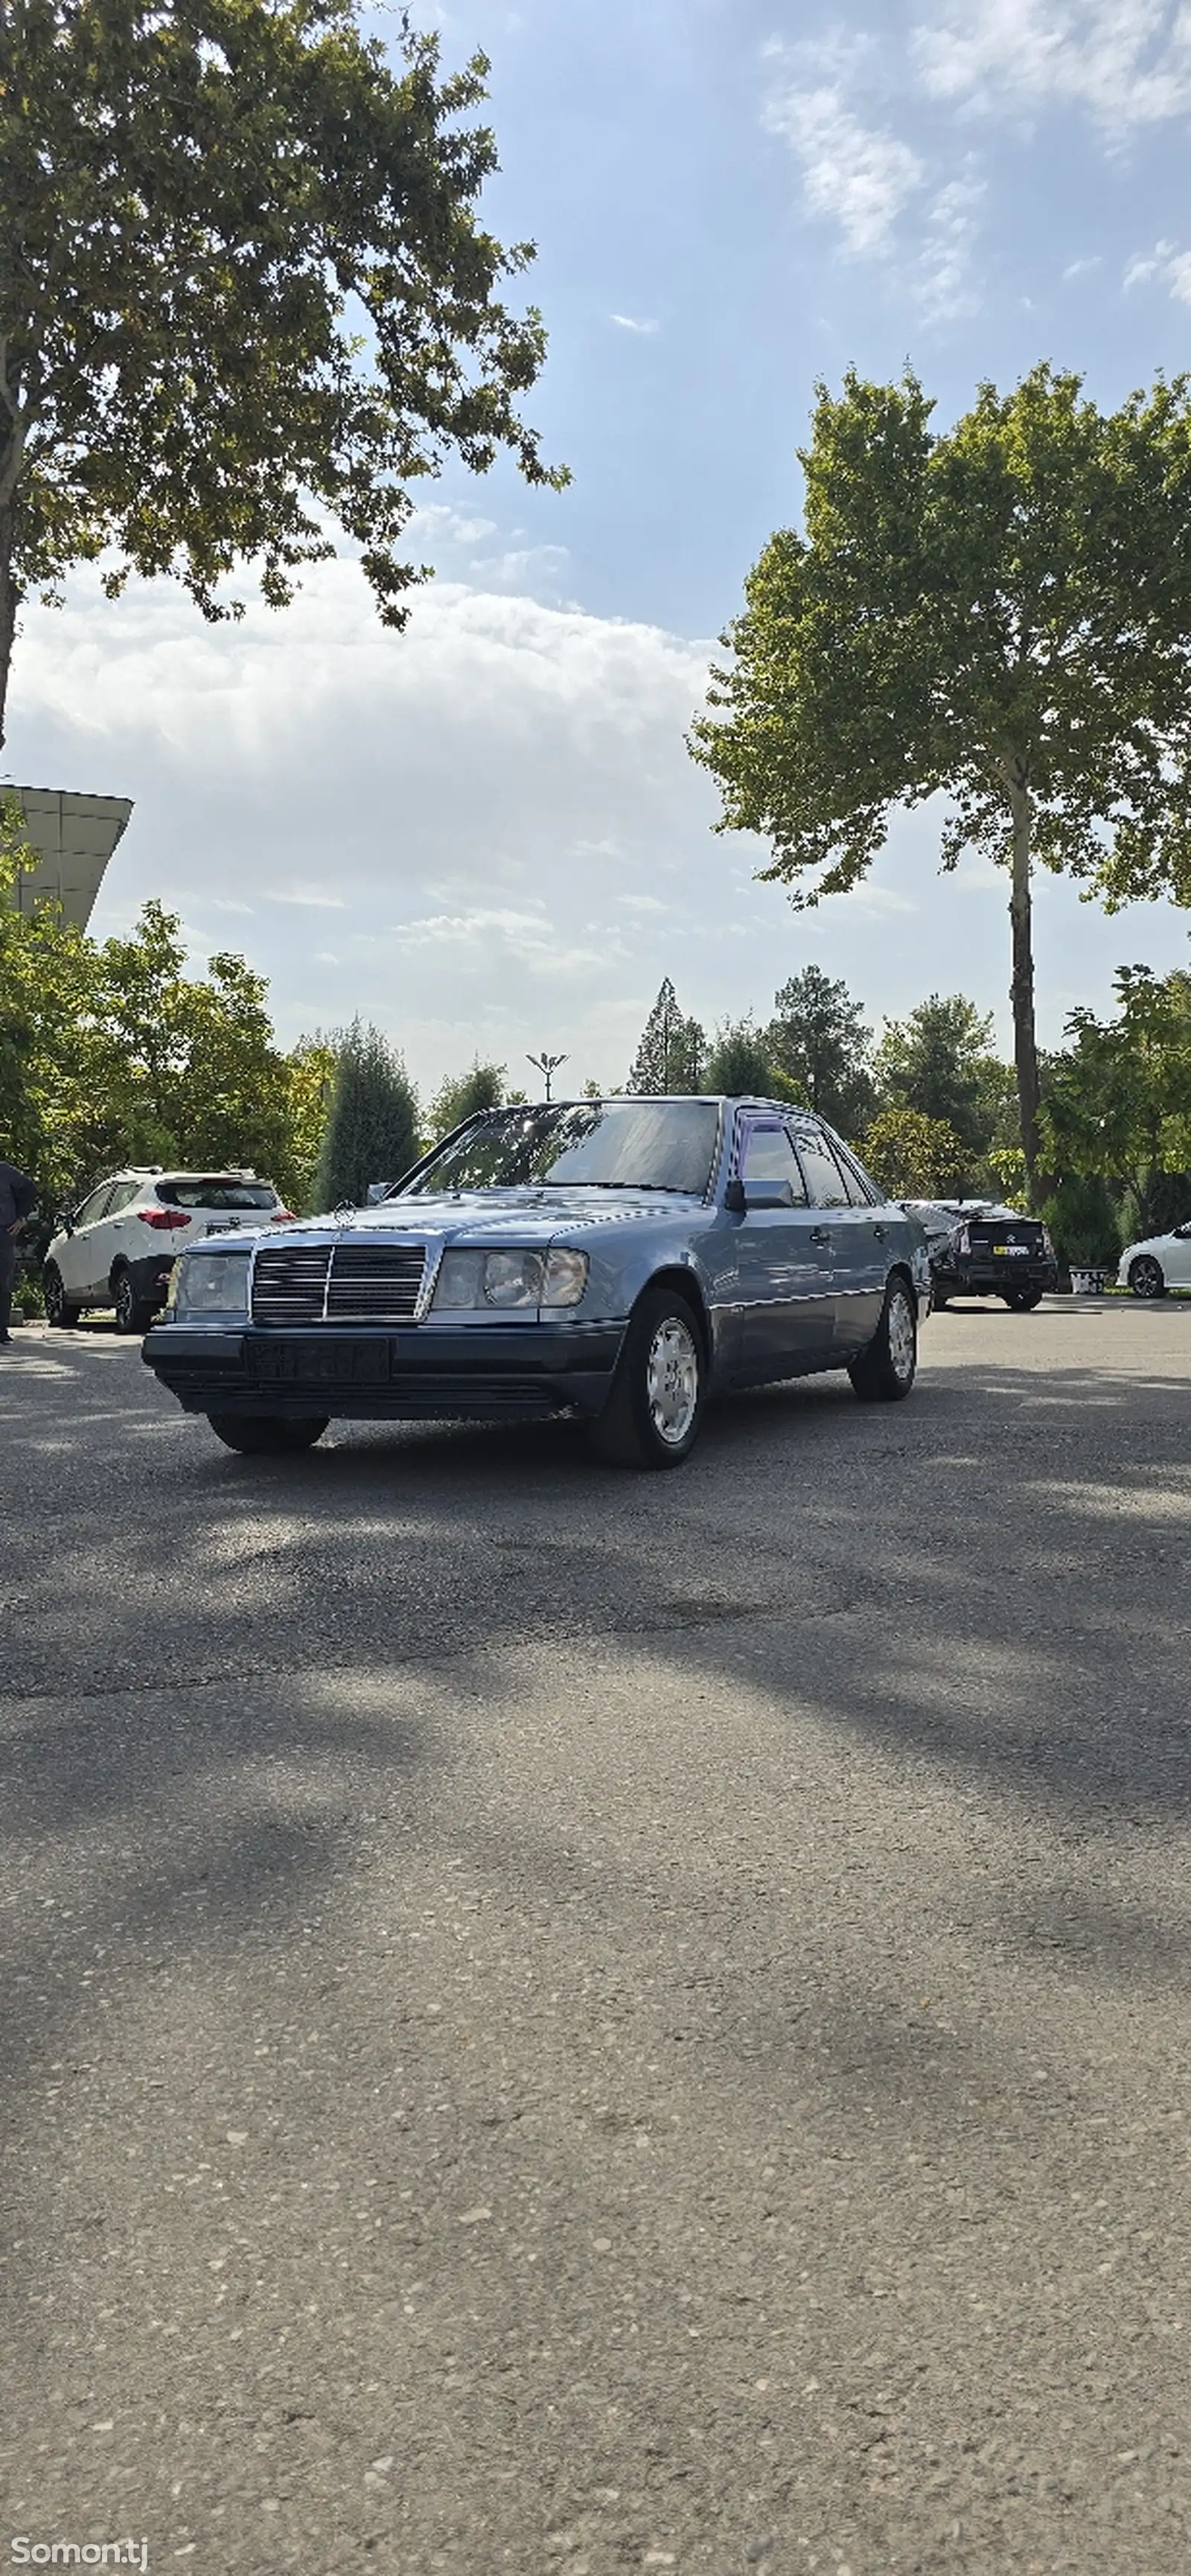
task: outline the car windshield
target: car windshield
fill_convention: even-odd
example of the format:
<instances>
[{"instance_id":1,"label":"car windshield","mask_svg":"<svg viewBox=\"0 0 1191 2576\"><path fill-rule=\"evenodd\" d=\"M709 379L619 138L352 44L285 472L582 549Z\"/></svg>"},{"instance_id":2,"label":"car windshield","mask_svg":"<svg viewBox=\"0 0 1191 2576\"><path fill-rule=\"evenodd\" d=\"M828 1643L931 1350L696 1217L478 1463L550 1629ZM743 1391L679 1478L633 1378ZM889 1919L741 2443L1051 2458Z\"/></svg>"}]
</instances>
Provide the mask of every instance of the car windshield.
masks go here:
<instances>
[{"instance_id":1,"label":"car windshield","mask_svg":"<svg viewBox=\"0 0 1191 2576\"><path fill-rule=\"evenodd\" d=\"M719 1124L716 1101L643 1099L549 1104L486 1113L434 1155L424 1168L390 1195L400 1196L522 1187L636 1189L703 1196L710 1178Z\"/></svg>"}]
</instances>

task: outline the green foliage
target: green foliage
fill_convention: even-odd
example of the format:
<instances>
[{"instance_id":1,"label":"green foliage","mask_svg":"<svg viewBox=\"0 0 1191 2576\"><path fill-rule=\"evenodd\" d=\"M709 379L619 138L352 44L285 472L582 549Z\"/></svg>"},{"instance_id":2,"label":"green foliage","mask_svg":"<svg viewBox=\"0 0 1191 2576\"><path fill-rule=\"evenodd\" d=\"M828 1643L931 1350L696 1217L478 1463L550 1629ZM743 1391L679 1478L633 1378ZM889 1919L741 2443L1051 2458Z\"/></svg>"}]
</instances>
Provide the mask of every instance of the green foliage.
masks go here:
<instances>
[{"instance_id":1,"label":"green foliage","mask_svg":"<svg viewBox=\"0 0 1191 2576\"><path fill-rule=\"evenodd\" d=\"M866 1166L891 1197L928 1199L966 1195L971 1162L961 1138L945 1120L935 1119L907 1106L882 1109L869 1126L860 1148Z\"/></svg>"},{"instance_id":2,"label":"green foliage","mask_svg":"<svg viewBox=\"0 0 1191 2576\"><path fill-rule=\"evenodd\" d=\"M772 1067L767 1045L749 1016L737 1022L727 1022L719 1029L702 1073L703 1088L711 1093L722 1093L729 1096L772 1096Z\"/></svg>"},{"instance_id":3,"label":"green foliage","mask_svg":"<svg viewBox=\"0 0 1191 2576\"><path fill-rule=\"evenodd\" d=\"M774 849L767 875L790 884L796 905L855 887L884 843L891 811L944 792L951 803L941 842L945 869L972 845L1013 871L1015 1041L1023 1146L1031 1168L1037 1148L1038 1085L1030 937L1030 870L1034 863L1075 876L1112 908L1140 894L1191 903L1191 402L1182 376L1103 414L1083 396L1080 378L1039 366L1006 396L988 384L950 433L931 431L931 407L914 375L881 387L849 373L837 398L820 385L805 470L804 528L775 534L746 583L746 609L725 637L735 659L715 676L709 716L695 726L691 747L722 788L722 828L763 833Z\"/></svg>"},{"instance_id":4,"label":"green foliage","mask_svg":"<svg viewBox=\"0 0 1191 2576\"><path fill-rule=\"evenodd\" d=\"M646 1024L625 1088L628 1093L653 1096L699 1092L707 1040L700 1023L683 1015L669 977L663 982Z\"/></svg>"},{"instance_id":5,"label":"green foliage","mask_svg":"<svg viewBox=\"0 0 1191 2576\"><path fill-rule=\"evenodd\" d=\"M891 1107L911 1107L930 1119L949 1123L971 1156L985 1158L1000 1130L1013 1089L1013 1075L991 1052L992 1021L961 994L945 998L936 994L919 1005L903 1023L888 1023L875 1058L874 1073L882 1102Z\"/></svg>"},{"instance_id":6,"label":"green foliage","mask_svg":"<svg viewBox=\"0 0 1191 2576\"><path fill-rule=\"evenodd\" d=\"M1146 967L1122 968L1114 980L1119 1007L1116 1019L1102 1024L1088 1009L1073 1012L1066 1026L1073 1045L1050 1063L1043 1117L1049 1153L1058 1172L1112 1178L1130 1195L1131 1230L1143 1235L1160 1229L1172 1200L1169 1178L1191 1171L1191 974L1182 969L1159 979Z\"/></svg>"},{"instance_id":7,"label":"green foliage","mask_svg":"<svg viewBox=\"0 0 1191 2576\"><path fill-rule=\"evenodd\" d=\"M315 1152L301 1095L311 1068L278 1053L267 1010L267 986L237 955L215 955L204 979L188 976L180 921L154 902L146 906L133 935L98 944L67 923L52 901L23 913L10 898L19 870L34 858L12 806L0 823L0 1127L9 1155L35 1178L46 1208L74 1199L103 1171L136 1162L251 1166L274 1180L286 1198L301 1204Z\"/></svg>"},{"instance_id":8,"label":"green foliage","mask_svg":"<svg viewBox=\"0 0 1191 2576\"><path fill-rule=\"evenodd\" d=\"M1117 1209L1109 1182L1101 1175L1069 1175L1061 1180L1040 1211L1052 1235L1060 1259L1075 1267L1107 1268L1116 1264L1123 1245Z\"/></svg>"},{"instance_id":9,"label":"green foliage","mask_svg":"<svg viewBox=\"0 0 1191 2576\"><path fill-rule=\"evenodd\" d=\"M477 198L498 164L492 131L467 119L485 98L486 58L441 78L437 37L405 33L396 69L352 0L208 0L196 11L133 0L23 0L0 13L0 396L0 721L14 606L27 588L52 589L75 562L106 557L109 595L134 571L181 578L205 616L224 615L218 586L237 564L252 566L270 605L288 601L298 568L333 551L329 522L345 531L387 625L404 622L403 592L421 575L399 553L412 508L408 487L455 454L469 471L485 471L507 449L529 482L552 481L516 405L541 370L545 335L536 309L514 317L497 292L532 261L532 244L504 248L477 220Z\"/></svg>"},{"instance_id":10,"label":"green foliage","mask_svg":"<svg viewBox=\"0 0 1191 2576\"><path fill-rule=\"evenodd\" d=\"M267 1008L267 983L235 953L211 956L206 979L187 977L180 920L150 901L131 939L108 939L97 952L95 1007L103 1027L105 1068L102 1098L120 1130L120 1160L249 1166L269 1175L283 1190L293 1185L289 1083L285 1061L277 1051Z\"/></svg>"},{"instance_id":11,"label":"green foliage","mask_svg":"<svg viewBox=\"0 0 1191 2576\"><path fill-rule=\"evenodd\" d=\"M775 996L774 1016L763 1038L773 1068L791 1085L790 1096L812 1107L842 1134L856 1133L864 1125L875 1103L869 1067L872 1041L861 1006L853 1000L844 981L830 978L813 964L788 981Z\"/></svg>"},{"instance_id":12,"label":"green foliage","mask_svg":"<svg viewBox=\"0 0 1191 2576\"><path fill-rule=\"evenodd\" d=\"M55 1204L88 1172L92 1142L102 1151L102 1037L95 1023L97 951L81 932L65 922L58 906L40 902L32 912L20 910L14 898L18 877L37 863L17 807L12 802L0 809L0 1135L6 1155L35 1178L44 1203Z\"/></svg>"},{"instance_id":13,"label":"green foliage","mask_svg":"<svg viewBox=\"0 0 1191 2576\"><path fill-rule=\"evenodd\" d=\"M338 1059L335 1041L318 1035L303 1038L285 1060L290 1139L287 1183L283 1185L288 1204L295 1213L308 1214L314 1210L316 1174L332 1098Z\"/></svg>"},{"instance_id":14,"label":"green foliage","mask_svg":"<svg viewBox=\"0 0 1191 2576\"><path fill-rule=\"evenodd\" d=\"M417 1104L401 1058L381 1032L356 1020L340 1043L329 1115L316 1175L315 1196L319 1209L331 1209L344 1200L362 1206L372 1182L398 1180L419 1156Z\"/></svg>"},{"instance_id":15,"label":"green foliage","mask_svg":"<svg viewBox=\"0 0 1191 2576\"><path fill-rule=\"evenodd\" d=\"M469 1117L481 1111L499 1107L504 1101L506 1066L482 1063L477 1056L467 1074L444 1081L430 1107L428 1141L432 1143L445 1136Z\"/></svg>"}]
</instances>

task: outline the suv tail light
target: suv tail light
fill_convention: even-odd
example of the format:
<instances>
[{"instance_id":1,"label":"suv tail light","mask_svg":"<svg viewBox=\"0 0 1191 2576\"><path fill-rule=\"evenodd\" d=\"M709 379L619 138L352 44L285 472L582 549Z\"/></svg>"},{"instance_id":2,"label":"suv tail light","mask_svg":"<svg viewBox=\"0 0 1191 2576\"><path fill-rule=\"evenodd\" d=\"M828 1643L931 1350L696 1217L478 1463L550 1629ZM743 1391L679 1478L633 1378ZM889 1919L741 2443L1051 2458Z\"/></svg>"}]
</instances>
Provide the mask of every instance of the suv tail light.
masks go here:
<instances>
[{"instance_id":1,"label":"suv tail light","mask_svg":"<svg viewBox=\"0 0 1191 2576\"><path fill-rule=\"evenodd\" d=\"M135 1212L141 1222L156 1231L169 1231L188 1226L191 1220L189 1214L177 1209L161 1208L140 1209Z\"/></svg>"},{"instance_id":2,"label":"suv tail light","mask_svg":"<svg viewBox=\"0 0 1191 2576\"><path fill-rule=\"evenodd\" d=\"M293 1213L287 1209L279 1207L271 1213L270 1222L276 1224L293 1222L297 1221Z\"/></svg>"},{"instance_id":3,"label":"suv tail light","mask_svg":"<svg viewBox=\"0 0 1191 2576\"><path fill-rule=\"evenodd\" d=\"M955 1239L957 1253L963 1255L969 1255L971 1250L970 1228L964 1223L959 1229Z\"/></svg>"}]
</instances>

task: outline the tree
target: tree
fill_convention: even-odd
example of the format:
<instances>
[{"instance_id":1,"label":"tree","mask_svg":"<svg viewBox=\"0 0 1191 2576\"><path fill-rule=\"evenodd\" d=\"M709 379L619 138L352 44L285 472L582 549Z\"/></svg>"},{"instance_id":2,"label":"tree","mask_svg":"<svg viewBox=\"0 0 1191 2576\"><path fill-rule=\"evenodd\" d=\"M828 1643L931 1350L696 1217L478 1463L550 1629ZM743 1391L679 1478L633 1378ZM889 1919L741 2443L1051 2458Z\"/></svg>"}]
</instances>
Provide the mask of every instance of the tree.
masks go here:
<instances>
[{"instance_id":1,"label":"tree","mask_svg":"<svg viewBox=\"0 0 1191 2576\"><path fill-rule=\"evenodd\" d=\"M188 978L180 919L150 901L130 939L111 938L96 950L92 1007L96 1022L94 1077L118 1143L119 1160L171 1162L188 1168L246 1166L268 1175L283 1191L293 1185L290 1085L286 1062L277 1049L267 1007L267 982L233 952L211 956L206 978Z\"/></svg>"},{"instance_id":2,"label":"tree","mask_svg":"<svg viewBox=\"0 0 1191 2576\"><path fill-rule=\"evenodd\" d=\"M1191 902L1191 408L1183 376L1104 415L1082 395L1080 378L1038 366L1007 396L987 384L952 432L935 435L919 381L876 387L849 371L838 399L820 385L805 468L805 531L775 534L748 580L746 611L725 636L735 662L714 675L710 715L695 726L691 749L721 783L722 826L766 833L774 851L765 875L791 884L800 905L855 887L883 843L890 809L944 793L952 800L941 843L945 870L973 845L1008 870L1012 929L1012 996L1021 1139L1031 1191L1039 1152L1039 1069L1035 1031L1031 880L1035 865L1077 877L1111 909L1139 894Z\"/></svg>"},{"instance_id":3,"label":"tree","mask_svg":"<svg viewBox=\"0 0 1191 2576\"><path fill-rule=\"evenodd\" d=\"M991 1052L992 1020L961 994L944 998L936 994L915 1008L904 1023L888 1022L876 1055L874 1072L880 1097L887 1106L913 1108L930 1120L948 1122L971 1156L986 1157L997 1137L1012 1077Z\"/></svg>"},{"instance_id":4,"label":"tree","mask_svg":"<svg viewBox=\"0 0 1191 2576\"><path fill-rule=\"evenodd\" d=\"M502 1065L482 1064L477 1056L467 1074L445 1080L431 1103L429 1122L430 1141L437 1141L477 1112L499 1107L504 1100L506 1067Z\"/></svg>"},{"instance_id":5,"label":"tree","mask_svg":"<svg viewBox=\"0 0 1191 2576\"><path fill-rule=\"evenodd\" d=\"M877 1181L893 1198L947 1198L965 1194L969 1160L962 1140L948 1122L904 1106L881 1110L863 1138L863 1158Z\"/></svg>"},{"instance_id":6,"label":"tree","mask_svg":"<svg viewBox=\"0 0 1191 2576\"><path fill-rule=\"evenodd\" d=\"M1043 1123L1048 1148L1058 1173L1109 1177L1129 1194L1129 1231L1144 1235L1183 1220L1191 1211L1191 975L1183 969L1159 979L1144 965L1121 969L1114 980L1120 1010L1113 1022L1100 1022L1085 1008L1071 1013L1066 1026L1073 1045L1049 1064Z\"/></svg>"},{"instance_id":7,"label":"tree","mask_svg":"<svg viewBox=\"0 0 1191 2576\"><path fill-rule=\"evenodd\" d=\"M288 1204L298 1213L310 1213L315 1206L315 1181L333 1093L338 1054L333 1041L320 1035L303 1037L285 1060L290 1138L287 1179L278 1183L284 1189Z\"/></svg>"},{"instance_id":8,"label":"tree","mask_svg":"<svg viewBox=\"0 0 1191 2576\"><path fill-rule=\"evenodd\" d=\"M0 1150L35 1178L43 1204L54 1206L68 1196L92 1152L102 1153L107 1125L94 1015L95 949L81 931L66 922L58 905L41 901L28 913L16 902L17 878L36 864L18 807L10 803L0 811L0 1138Z\"/></svg>"},{"instance_id":9,"label":"tree","mask_svg":"<svg viewBox=\"0 0 1191 2576\"><path fill-rule=\"evenodd\" d=\"M515 318L496 291L532 261L532 244L504 248L477 220L476 199L498 160L491 130L461 121L485 98L486 58L440 80L438 39L405 31L396 70L346 0L9 0L0 18L0 739L17 608L31 587L52 597L71 566L103 557L109 596L135 573L179 577L207 618L229 614L218 587L237 565L251 565L271 606L290 600L298 567L333 553L332 526L355 548L385 624L402 626L406 587L421 576L398 552L413 507L407 488L452 455L481 472L506 448L529 482L559 485L515 405L539 374L546 342L537 310Z\"/></svg>"},{"instance_id":10,"label":"tree","mask_svg":"<svg viewBox=\"0 0 1191 2576\"><path fill-rule=\"evenodd\" d=\"M818 966L810 965L783 986L775 997L774 1017L765 1033L765 1044L772 1062L810 1106L842 1133L857 1133L871 1112L874 1096L869 1067L872 1039L863 1017L863 1006L854 1002L844 981L830 979Z\"/></svg>"},{"instance_id":11,"label":"tree","mask_svg":"<svg viewBox=\"0 0 1191 2576\"><path fill-rule=\"evenodd\" d=\"M772 1097L772 1068L766 1043L749 1016L736 1023L727 1022L719 1029L703 1070L702 1081L707 1091L732 1096Z\"/></svg>"},{"instance_id":12,"label":"tree","mask_svg":"<svg viewBox=\"0 0 1191 2576\"><path fill-rule=\"evenodd\" d=\"M338 1053L334 1089L316 1177L316 1200L321 1209L332 1208L344 1200L364 1205L370 1183L397 1180L418 1159L417 1104L401 1058L381 1032L356 1020L341 1042Z\"/></svg>"},{"instance_id":13,"label":"tree","mask_svg":"<svg viewBox=\"0 0 1191 2576\"><path fill-rule=\"evenodd\" d=\"M273 1179L290 1203L302 1204L313 1162L310 1124L322 1130L334 1056L308 1041L288 1060L277 1050L266 1006L267 986L238 955L213 956L205 979L188 976L180 921L156 904L147 905L132 935L98 944L67 922L55 901L41 901L28 913L12 900L16 876L33 861L16 808L0 819L0 1145L37 1179L43 1206L53 1210L123 1163L156 1161L195 1166L250 1165Z\"/></svg>"},{"instance_id":14,"label":"tree","mask_svg":"<svg viewBox=\"0 0 1191 2576\"><path fill-rule=\"evenodd\" d=\"M647 1021L625 1088L631 1094L657 1095L696 1092L700 1089L706 1044L705 1032L698 1022L683 1016L670 978L664 981Z\"/></svg>"}]
</instances>

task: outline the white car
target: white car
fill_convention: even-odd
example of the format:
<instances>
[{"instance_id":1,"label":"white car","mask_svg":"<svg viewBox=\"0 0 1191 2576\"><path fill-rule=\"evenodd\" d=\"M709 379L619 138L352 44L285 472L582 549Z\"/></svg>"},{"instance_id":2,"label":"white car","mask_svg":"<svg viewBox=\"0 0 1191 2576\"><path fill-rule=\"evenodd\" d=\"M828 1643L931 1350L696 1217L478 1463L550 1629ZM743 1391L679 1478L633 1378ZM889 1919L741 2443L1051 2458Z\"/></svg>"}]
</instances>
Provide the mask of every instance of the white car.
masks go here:
<instances>
[{"instance_id":1,"label":"white car","mask_svg":"<svg viewBox=\"0 0 1191 2576\"><path fill-rule=\"evenodd\" d=\"M1126 1248L1121 1257L1117 1285L1130 1289L1135 1296L1145 1299L1159 1298L1170 1288L1191 1288L1191 1222L1168 1233L1133 1243Z\"/></svg>"},{"instance_id":2,"label":"white car","mask_svg":"<svg viewBox=\"0 0 1191 2576\"><path fill-rule=\"evenodd\" d=\"M142 1332L165 1303L172 1267L180 1250L212 1234L294 1221L272 1184L247 1171L183 1172L130 1168L100 1183L75 1210L61 1214L47 1253L42 1280L47 1319L52 1326L73 1327L84 1308L113 1308L118 1332Z\"/></svg>"}]
</instances>

